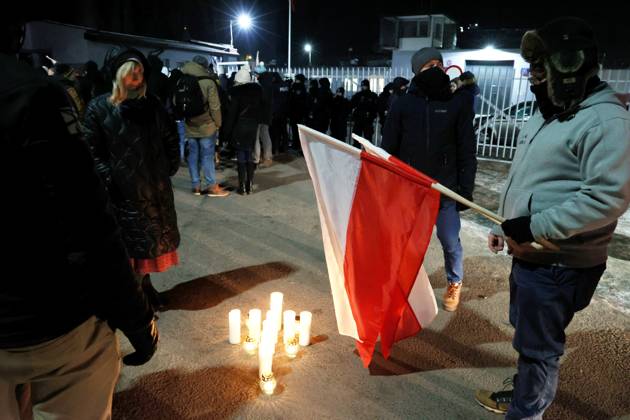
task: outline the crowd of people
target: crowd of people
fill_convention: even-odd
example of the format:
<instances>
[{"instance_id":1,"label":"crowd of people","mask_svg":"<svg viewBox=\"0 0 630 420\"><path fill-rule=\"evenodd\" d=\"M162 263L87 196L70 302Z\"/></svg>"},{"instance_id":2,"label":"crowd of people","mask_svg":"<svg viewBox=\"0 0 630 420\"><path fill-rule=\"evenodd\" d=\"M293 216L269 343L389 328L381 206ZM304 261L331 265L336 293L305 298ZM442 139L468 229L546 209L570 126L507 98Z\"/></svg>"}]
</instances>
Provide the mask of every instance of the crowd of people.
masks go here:
<instances>
[{"instance_id":1,"label":"crowd of people","mask_svg":"<svg viewBox=\"0 0 630 420\"><path fill-rule=\"evenodd\" d=\"M303 124L347 142L349 121L354 132L371 141L377 117L382 128L383 149L472 201L477 162L473 124L477 90L473 74L465 73L450 81L438 49L422 48L411 57L412 80L396 77L379 96L371 91L368 79L361 82L361 90L348 99L342 86L333 95L328 78L307 81L300 73L291 82L275 72L244 66L236 73L217 75L206 57L198 55L166 77L159 59L130 48L111 56L101 70L91 61L79 72L60 62L43 73L15 60L24 36L24 23L8 21L0 24L0 125L3 141L2 168L11 180L5 187L5 239L10 245L4 257L20 270L18 278L0 282L0 406L8 419L19 419L22 397L28 396L32 411L45 418L106 418L111 414L112 395L120 370L118 343L114 330L121 329L136 350L121 359L125 365L141 365L153 358L159 336L154 314L169 304L152 285L150 273L163 272L178 264L180 237L171 178L186 158L193 194L222 197L229 194L216 178L217 146L230 149L237 163L239 195L252 194L256 167L271 165L275 153L301 150L296 125ZM564 332L576 312L587 306L605 269L608 247L618 218L630 204L630 116L611 88L597 77L597 48L591 28L579 19L559 19L523 36L522 55L531 65L531 86L540 110L524 127L499 210L507 220L488 235L488 248L495 253L507 243L514 258L510 280L510 321L515 328L514 347L519 356L513 391L477 391L478 404L513 419L540 418L555 397L560 359L566 345ZM457 311L464 273L459 213L467 208L443 197L437 220L437 235L443 249L448 286L442 302L446 311ZM560 249L539 250L529 245L535 241L560 244Z\"/></svg>"}]
</instances>

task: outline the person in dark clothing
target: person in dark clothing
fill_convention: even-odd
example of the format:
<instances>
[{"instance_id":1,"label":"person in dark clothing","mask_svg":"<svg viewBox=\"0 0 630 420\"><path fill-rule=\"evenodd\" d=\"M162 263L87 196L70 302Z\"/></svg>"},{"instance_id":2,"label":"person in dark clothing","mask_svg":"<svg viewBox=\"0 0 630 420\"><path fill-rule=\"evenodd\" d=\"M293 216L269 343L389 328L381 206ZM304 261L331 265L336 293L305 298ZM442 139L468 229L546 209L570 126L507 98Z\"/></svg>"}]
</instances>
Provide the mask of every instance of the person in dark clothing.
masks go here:
<instances>
[{"instance_id":1,"label":"person in dark clothing","mask_svg":"<svg viewBox=\"0 0 630 420\"><path fill-rule=\"evenodd\" d=\"M377 115L378 105L378 96L370 90L370 86L369 81L366 79L361 82L361 91L356 93L351 99L353 122L353 133L357 134L362 137L373 142L374 122ZM360 147L359 143L355 141L354 144L355 147Z\"/></svg>"},{"instance_id":2,"label":"person in dark clothing","mask_svg":"<svg viewBox=\"0 0 630 420\"><path fill-rule=\"evenodd\" d=\"M391 109L393 105L400 97L406 93L409 85L409 80L405 78L401 77L396 77L392 83L392 95L389 97L387 106L388 114Z\"/></svg>"},{"instance_id":3,"label":"person in dark clothing","mask_svg":"<svg viewBox=\"0 0 630 420\"><path fill-rule=\"evenodd\" d=\"M331 136L346 143L348 134L348 120L351 110L350 101L345 96L345 91L343 87L339 87L334 98L333 97L331 116L331 123L330 127L331 131Z\"/></svg>"},{"instance_id":4,"label":"person in dark clothing","mask_svg":"<svg viewBox=\"0 0 630 420\"><path fill-rule=\"evenodd\" d=\"M291 140L293 149L299 152L301 151L301 147L297 125L299 124L303 124L307 115L308 103L308 99L305 84L305 77L301 74L297 74L289 92L289 116L291 127Z\"/></svg>"},{"instance_id":5,"label":"person in dark clothing","mask_svg":"<svg viewBox=\"0 0 630 420\"><path fill-rule=\"evenodd\" d=\"M313 79L309 80L309 85L307 97L307 110L305 122L304 122L308 127L315 128L315 109L318 103L319 89L317 80Z\"/></svg>"},{"instance_id":6,"label":"person in dark clothing","mask_svg":"<svg viewBox=\"0 0 630 420\"><path fill-rule=\"evenodd\" d=\"M279 73L274 71L272 81L272 123L270 129L273 153L283 153L287 151L288 145L288 135L287 126L288 114L289 92L289 86L287 82L283 81Z\"/></svg>"},{"instance_id":7,"label":"person in dark clothing","mask_svg":"<svg viewBox=\"0 0 630 420\"><path fill-rule=\"evenodd\" d=\"M394 92L393 87L393 83L388 83L384 88L382 92L378 95L377 112L378 112L379 124L381 128L381 133L385 123L386 118L389 108L388 103L389 105L389 100L391 96Z\"/></svg>"},{"instance_id":8,"label":"person in dark clothing","mask_svg":"<svg viewBox=\"0 0 630 420\"><path fill-rule=\"evenodd\" d=\"M330 123L332 108L332 102L333 96L330 87L330 82L328 78L321 78L319 81L319 87L316 94L316 100L313 105L313 127L314 129L323 133L327 133Z\"/></svg>"},{"instance_id":9,"label":"person in dark clothing","mask_svg":"<svg viewBox=\"0 0 630 420\"><path fill-rule=\"evenodd\" d=\"M475 154L476 147L472 123L472 97L457 95L453 96L450 89L450 80L443 70L441 53L434 48L424 48L415 53L412 59L412 68L415 74L408 93L398 98L392 107L385 126L382 147L391 154L468 199L472 200L477 163ZM443 247L448 286L443 303L444 310L453 311L457 309L463 276L463 252L459 237L460 221L458 211L464 210L452 200L442 197L437 223L437 235Z\"/></svg>"},{"instance_id":10,"label":"person in dark clothing","mask_svg":"<svg viewBox=\"0 0 630 420\"><path fill-rule=\"evenodd\" d=\"M148 61L149 65L152 70L147 80L147 92L155 96L159 99L163 106L166 106L169 94L169 87L168 76L161 72L164 65L161 59L156 55L148 55Z\"/></svg>"},{"instance_id":11,"label":"person in dark clothing","mask_svg":"<svg viewBox=\"0 0 630 420\"><path fill-rule=\"evenodd\" d=\"M78 117L61 86L38 71L18 62L16 57L24 32L24 25L5 20L6 14L0 17L0 125L2 172L12 180L4 186L2 216L6 222L2 234L7 245L2 256L19 270L19 275L5 275L0 282L0 416L11 419L22 418L16 396L16 388L30 387L31 418L109 418L114 388L120 372L120 359L115 329L121 329L136 350L122 359L127 365L140 365L151 359L157 347L158 333L152 310L134 277L116 220L110 211L107 194L95 170L89 150L79 137Z\"/></svg>"},{"instance_id":12,"label":"person in dark clothing","mask_svg":"<svg viewBox=\"0 0 630 420\"><path fill-rule=\"evenodd\" d=\"M230 144L237 152L237 158L239 185L237 192L241 195L249 194L253 192L255 165L253 158L254 145L257 140L258 126L263 119L264 105L262 88L259 84L251 82L250 71L243 67L235 76L235 85L230 91L230 107L225 126L225 132Z\"/></svg>"},{"instance_id":13,"label":"person in dark clothing","mask_svg":"<svg viewBox=\"0 0 630 420\"><path fill-rule=\"evenodd\" d=\"M97 65L94 61L87 61L83 69L83 73L78 82L78 88L79 94L85 104L89 104L92 99L105 93L109 90L109 87L105 85L105 80Z\"/></svg>"},{"instance_id":14,"label":"person in dark clothing","mask_svg":"<svg viewBox=\"0 0 630 420\"><path fill-rule=\"evenodd\" d=\"M478 85L475 77L473 73L467 70L454 80L456 88L454 92L456 94L470 95L473 99L473 116L480 111L480 98L479 100L480 89Z\"/></svg>"},{"instance_id":15,"label":"person in dark clothing","mask_svg":"<svg viewBox=\"0 0 630 420\"><path fill-rule=\"evenodd\" d=\"M149 273L165 271L178 263L177 249L180 241L171 179L179 167L179 141L174 121L170 117L156 96L146 93L145 77L149 76L150 68L145 57L138 50L126 50L116 58L113 68L115 81L112 93L95 98L89 105L84 119L84 137L92 152L98 172L101 176L112 199L114 209L137 277L155 308L160 309L164 303L158 292L152 286Z\"/></svg>"}]
</instances>

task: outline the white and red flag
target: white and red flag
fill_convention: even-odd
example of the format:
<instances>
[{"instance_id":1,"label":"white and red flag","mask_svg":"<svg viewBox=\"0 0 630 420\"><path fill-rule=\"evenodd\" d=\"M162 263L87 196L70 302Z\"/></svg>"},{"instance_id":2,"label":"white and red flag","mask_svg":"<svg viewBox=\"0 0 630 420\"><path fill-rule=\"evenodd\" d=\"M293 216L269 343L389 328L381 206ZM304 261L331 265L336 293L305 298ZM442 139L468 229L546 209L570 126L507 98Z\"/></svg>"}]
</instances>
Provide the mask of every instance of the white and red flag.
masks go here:
<instances>
[{"instance_id":1,"label":"white and red flag","mask_svg":"<svg viewBox=\"0 0 630 420\"><path fill-rule=\"evenodd\" d=\"M393 343L416 334L433 320L437 313L437 304L427 275L422 265L439 209L440 193L430 188L435 181L393 157L383 150L365 141L363 151L304 126L299 126L300 139L305 158L314 187L318 205L326 260L331 286L339 333L355 338L358 351L365 366L369 366L376 343L380 339L383 356L388 358Z\"/></svg>"}]
</instances>

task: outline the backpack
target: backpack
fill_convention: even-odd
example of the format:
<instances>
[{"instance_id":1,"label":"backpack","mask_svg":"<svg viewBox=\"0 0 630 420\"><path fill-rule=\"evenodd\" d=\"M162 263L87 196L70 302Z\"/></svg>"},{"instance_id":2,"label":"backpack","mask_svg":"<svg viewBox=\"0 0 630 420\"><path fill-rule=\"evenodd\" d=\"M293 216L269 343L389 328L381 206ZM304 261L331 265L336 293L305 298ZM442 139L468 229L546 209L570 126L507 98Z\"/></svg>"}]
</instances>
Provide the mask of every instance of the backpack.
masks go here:
<instances>
[{"instance_id":1,"label":"backpack","mask_svg":"<svg viewBox=\"0 0 630 420\"><path fill-rule=\"evenodd\" d=\"M200 80L211 79L208 77L196 77L188 74L184 74L177 80L174 95L174 105L176 113L186 118L192 118L200 115L208 111L208 105L203 95L199 82Z\"/></svg>"}]
</instances>

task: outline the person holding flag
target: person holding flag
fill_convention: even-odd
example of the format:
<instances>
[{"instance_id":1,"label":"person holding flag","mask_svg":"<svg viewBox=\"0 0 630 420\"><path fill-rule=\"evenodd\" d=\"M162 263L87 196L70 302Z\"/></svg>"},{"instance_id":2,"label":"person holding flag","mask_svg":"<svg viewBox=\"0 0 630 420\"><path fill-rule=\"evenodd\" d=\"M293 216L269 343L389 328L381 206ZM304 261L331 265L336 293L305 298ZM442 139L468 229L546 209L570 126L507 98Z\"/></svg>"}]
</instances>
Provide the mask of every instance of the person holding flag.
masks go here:
<instances>
[{"instance_id":1,"label":"person holding flag","mask_svg":"<svg viewBox=\"0 0 630 420\"><path fill-rule=\"evenodd\" d=\"M467 199L472 200L477 164L475 152L476 146L472 122L472 98L464 95L452 95L450 88L450 79L443 69L442 57L439 51L433 48L423 48L414 54L411 61L414 77L407 93L394 102L391 108L384 128L382 148L389 153ZM448 311L455 311L459 304L463 274L463 250L459 239L460 223L459 212L468 208L446 197L442 197L437 222L437 235L443 249L448 286L443 301L443 308Z\"/></svg>"}]
</instances>

